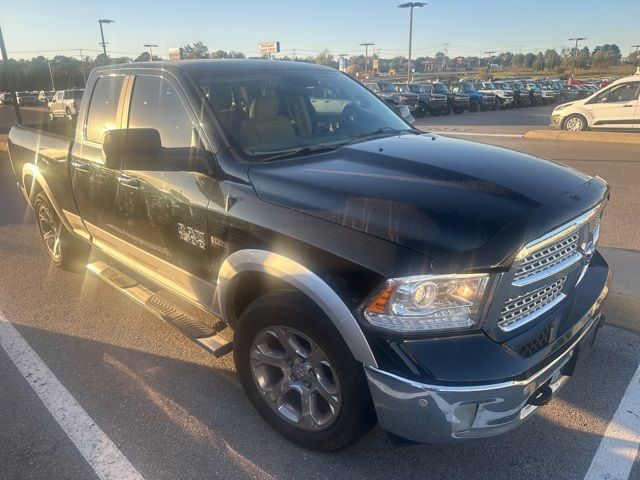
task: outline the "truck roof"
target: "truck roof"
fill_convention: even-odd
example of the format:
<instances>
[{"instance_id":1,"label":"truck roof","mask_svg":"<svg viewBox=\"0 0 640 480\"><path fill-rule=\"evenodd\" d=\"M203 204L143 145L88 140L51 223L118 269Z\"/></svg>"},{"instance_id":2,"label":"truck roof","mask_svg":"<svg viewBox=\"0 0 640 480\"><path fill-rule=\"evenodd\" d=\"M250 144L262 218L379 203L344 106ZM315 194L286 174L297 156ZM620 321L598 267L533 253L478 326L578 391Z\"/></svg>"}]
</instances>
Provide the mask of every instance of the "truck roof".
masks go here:
<instances>
[{"instance_id":1,"label":"truck roof","mask_svg":"<svg viewBox=\"0 0 640 480\"><path fill-rule=\"evenodd\" d=\"M205 72L210 72L224 74L228 74L260 71L265 72L285 69L310 70L328 70L335 71L335 69L311 63L277 60L270 61L258 59L196 59L192 60L141 62L133 62L121 64L109 65L96 68L95 71L113 71L131 69L165 69L167 70L178 69L188 73Z\"/></svg>"}]
</instances>

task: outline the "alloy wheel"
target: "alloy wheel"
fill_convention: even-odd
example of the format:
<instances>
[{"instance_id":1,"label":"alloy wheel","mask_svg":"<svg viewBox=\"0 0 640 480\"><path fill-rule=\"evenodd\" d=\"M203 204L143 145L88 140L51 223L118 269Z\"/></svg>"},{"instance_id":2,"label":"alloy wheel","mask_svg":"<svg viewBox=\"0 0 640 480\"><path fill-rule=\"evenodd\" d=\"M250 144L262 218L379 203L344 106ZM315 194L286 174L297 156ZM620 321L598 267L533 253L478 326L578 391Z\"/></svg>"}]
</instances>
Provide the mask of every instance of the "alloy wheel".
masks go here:
<instances>
[{"instance_id":1,"label":"alloy wheel","mask_svg":"<svg viewBox=\"0 0 640 480\"><path fill-rule=\"evenodd\" d=\"M329 428L338 418L342 405L342 391L335 371L324 351L306 335L290 327L282 326L270 326L260 331L253 340L250 351L250 370L254 381L264 400L278 415L289 423L305 431L315 432Z\"/></svg>"},{"instance_id":2,"label":"alloy wheel","mask_svg":"<svg viewBox=\"0 0 640 480\"><path fill-rule=\"evenodd\" d=\"M55 260L59 260L61 256L60 236L61 226L56 223L54 215L53 215L47 205L41 203L38 208L38 225L46 247L51 257Z\"/></svg>"}]
</instances>

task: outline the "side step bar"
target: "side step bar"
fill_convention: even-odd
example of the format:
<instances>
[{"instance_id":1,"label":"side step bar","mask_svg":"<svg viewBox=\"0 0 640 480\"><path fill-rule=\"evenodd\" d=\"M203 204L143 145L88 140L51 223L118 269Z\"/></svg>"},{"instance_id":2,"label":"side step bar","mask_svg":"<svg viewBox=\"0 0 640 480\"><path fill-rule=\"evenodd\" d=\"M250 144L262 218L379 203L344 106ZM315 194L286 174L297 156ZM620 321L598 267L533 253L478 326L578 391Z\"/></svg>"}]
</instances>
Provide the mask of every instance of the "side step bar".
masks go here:
<instances>
[{"instance_id":1,"label":"side step bar","mask_svg":"<svg viewBox=\"0 0 640 480\"><path fill-rule=\"evenodd\" d=\"M107 283L121 292L175 328L196 343L217 357L225 355L232 350L232 342L218 332L225 328L226 324L221 320L215 325L211 327L197 320L182 310L176 307L159 295L153 292L128 275L102 261L96 261L88 265L87 269L98 276Z\"/></svg>"}]
</instances>

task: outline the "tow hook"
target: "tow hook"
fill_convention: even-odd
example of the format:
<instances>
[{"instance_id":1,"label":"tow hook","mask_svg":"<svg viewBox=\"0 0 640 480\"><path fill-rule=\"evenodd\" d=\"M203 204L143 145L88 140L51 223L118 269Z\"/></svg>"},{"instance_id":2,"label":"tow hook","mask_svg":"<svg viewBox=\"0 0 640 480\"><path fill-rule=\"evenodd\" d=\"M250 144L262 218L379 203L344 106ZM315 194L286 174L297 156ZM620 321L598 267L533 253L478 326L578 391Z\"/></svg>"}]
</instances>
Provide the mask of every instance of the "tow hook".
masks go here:
<instances>
[{"instance_id":1,"label":"tow hook","mask_svg":"<svg viewBox=\"0 0 640 480\"><path fill-rule=\"evenodd\" d=\"M553 390L551 388L548 384L545 384L540 387L532 394L527 403L534 406L541 406L545 405L550 402L553 394Z\"/></svg>"}]
</instances>

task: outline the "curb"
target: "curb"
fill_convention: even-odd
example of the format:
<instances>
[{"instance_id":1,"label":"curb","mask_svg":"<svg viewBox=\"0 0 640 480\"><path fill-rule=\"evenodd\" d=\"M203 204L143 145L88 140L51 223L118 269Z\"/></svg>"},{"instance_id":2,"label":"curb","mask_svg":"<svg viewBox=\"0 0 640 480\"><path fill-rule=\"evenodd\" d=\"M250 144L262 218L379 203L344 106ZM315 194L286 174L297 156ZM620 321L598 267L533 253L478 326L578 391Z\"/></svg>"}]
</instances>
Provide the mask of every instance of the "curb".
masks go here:
<instances>
[{"instance_id":1,"label":"curb","mask_svg":"<svg viewBox=\"0 0 640 480\"><path fill-rule=\"evenodd\" d=\"M0 134L0 151L5 152L7 152L8 151L7 146L7 141L8 135Z\"/></svg>"},{"instance_id":2,"label":"curb","mask_svg":"<svg viewBox=\"0 0 640 480\"><path fill-rule=\"evenodd\" d=\"M629 144L636 144L640 145L640 134L629 132L594 132L590 131L578 132L571 132L559 130L531 130L524 135L524 138L530 139L553 140L579 141L590 142Z\"/></svg>"}]
</instances>

